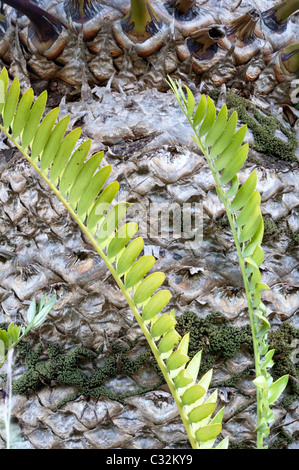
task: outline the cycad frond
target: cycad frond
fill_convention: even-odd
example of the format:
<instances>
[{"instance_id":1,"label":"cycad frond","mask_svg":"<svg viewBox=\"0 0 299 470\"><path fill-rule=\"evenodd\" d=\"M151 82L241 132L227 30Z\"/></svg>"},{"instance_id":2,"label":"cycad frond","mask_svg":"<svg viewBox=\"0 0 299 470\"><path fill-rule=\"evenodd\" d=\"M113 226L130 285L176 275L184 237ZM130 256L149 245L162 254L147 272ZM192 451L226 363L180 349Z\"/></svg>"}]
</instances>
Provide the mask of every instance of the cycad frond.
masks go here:
<instances>
[{"instance_id":1,"label":"cycad frond","mask_svg":"<svg viewBox=\"0 0 299 470\"><path fill-rule=\"evenodd\" d=\"M213 419L212 414L216 406L217 394L207 395L212 373L197 384L197 378L201 355L197 354L190 362L188 354L189 334L181 339L175 329L176 321L173 313L161 313L169 302L171 295L170 290L161 288L165 277L163 273L147 273L154 267L155 259L150 255L142 255L144 242L141 237L133 238L138 229L137 223L131 222L121 225L121 221L126 213L127 203L123 202L113 205L120 185L115 181L103 187L111 171L110 165L99 168L103 155L102 151L88 158L91 143L88 139L76 147L80 134L80 129L76 129L66 135L69 120L68 116L55 123L59 110L53 109L41 120L45 110L47 96L45 91L33 103L33 92L28 90L19 101L20 87L16 78L7 92L9 79L5 68L0 74L0 83L4 91L4 105L2 109L2 124L0 128L45 181L71 214L76 222L104 261L122 292L147 340L167 383L176 403L187 431L192 447L212 447L221 430L223 409ZM226 438L219 444L219 448L227 448L228 442Z\"/></svg>"},{"instance_id":2,"label":"cycad frond","mask_svg":"<svg viewBox=\"0 0 299 470\"><path fill-rule=\"evenodd\" d=\"M205 156L215 180L217 193L220 199L224 204L234 238L243 278L251 324L255 355L256 372L257 378L253 381L257 387L258 428L257 426L258 447L263 447L263 439L269 436L269 424L275 419L269 405L273 403L273 396L278 398L286 386L288 379L287 375L282 377L274 383L268 370L273 364L272 358L274 350L268 351L267 334L270 327L265 306L261 300L261 291L270 288L261 282L260 267L263 261L264 255L261 245L264 229L263 219L260 207L261 197L256 189L257 175L254 170L241 187L237 174L242 167L248 155L249 147L248 143L243 144L247 128L246 124L237 130L237 113L235 112L227 119L228 114L226 104L217 113L215 105L209 96L202 95L196 108L194 96L189 88L185 86L186 94L179 83L169 78L169 83L176 97L194 132L192 137Z\"/></svg>"}]
</instances>

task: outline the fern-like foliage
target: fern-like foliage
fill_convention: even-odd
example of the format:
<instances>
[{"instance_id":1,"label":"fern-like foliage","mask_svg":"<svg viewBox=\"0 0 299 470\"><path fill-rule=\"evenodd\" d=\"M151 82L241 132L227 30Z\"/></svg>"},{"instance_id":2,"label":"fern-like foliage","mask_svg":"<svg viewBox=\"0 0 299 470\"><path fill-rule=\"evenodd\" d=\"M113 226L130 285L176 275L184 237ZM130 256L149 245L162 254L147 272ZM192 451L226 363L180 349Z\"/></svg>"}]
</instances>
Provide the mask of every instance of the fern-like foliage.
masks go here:
<instances>
[{"instance_id":1,"label":"fern-like foliage","mask_svg":"<svg viewBox=\"0 0 299 470\"><path fill-rule=\"evenodd\" d=\"M269 425L274 419L274 414L270 407L282 393L288 383L288 374L282 377L273 383L269 370L274 364L272 359L275 351L268 348L267 335L270 327L265 306L261 299L261 292L270 288L261 281L260 267L264 258L264 254L261 244L263 237L264 225L260 206L261 196L256 188L257 180L257 174L254 170L240 187L238 173L242 167L248 155L249 147L248 143L243 144L247 129L245 124L237 130L237 113L233 112L229 118L226 104L217 113L215 105L209 96L201 95L199 103L195 107L195 99L191 91L187 86L184 91L179 83L173 81L169 76L169 83L178 101L194 132L191 136L205 156L215 180L217 193L220 199L224 204L234 238L243 278L251 324L255 356L256 378L254 382L257 388L257 443L259 448L264 447L263 440L269 436L270 430Z\"/></svg>"},{"instance_id":2,"label":"fern-like foliage","mask_svg":"<svg viewBox=\"0 0 299 470\"><path fill-rule=\"evenodd\" d=\"M188 356L189 334L181 338L175 329L176 322L174 312L162 313L171 298L170 290L161 288L165 278L162 272L147 273L154 267L155 259L150 255L142 255L144 243L142 238L135 235L138 229L137 223L131 222L120 225L126 213L127 203L112 204L118 192L119 184L115 181L105 185L107 179L111 171L110 165L99 168L103 156L103 152L88 156L91 144L89 139L76 146L81 132L79 128L65 135L69 122L68 116L55 123L59 112L58 108L53 109L42 119L46 105L47 95L45 91L33 102L33 90L28 88L19 101L20 85L17 78L9 85L8 73L4 67L0 76L0 92L3 91L3 102L0 106L2 121L0 128L47 183L73 217L106 264L126 299L138 323L144 334L174 398L193 448L212 448L222 428L223 408L213 415L217 402L217 390L209 395L208 391L212 375L212 370L206 373L198 383L197 379L201 358L201 351L190 360ZM228 439L226 438L217 443L217 448L228 448Z\"/></svg>"}]
</instances>

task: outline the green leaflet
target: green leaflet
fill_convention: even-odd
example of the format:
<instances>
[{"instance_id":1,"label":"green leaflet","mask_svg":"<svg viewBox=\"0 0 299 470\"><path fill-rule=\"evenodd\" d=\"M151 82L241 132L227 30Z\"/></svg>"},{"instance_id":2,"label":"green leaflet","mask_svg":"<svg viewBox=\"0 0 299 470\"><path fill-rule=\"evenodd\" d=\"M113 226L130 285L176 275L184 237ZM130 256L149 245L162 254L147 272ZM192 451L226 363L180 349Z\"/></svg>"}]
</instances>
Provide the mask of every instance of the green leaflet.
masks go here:
<instances>
[{"instance_id":1,"label":"green leaflet","mask_svg":"<svg viewBox=\"0 0 299 470\"><path fill-rule=\"evenodd\" d=\"M58 123L50 134L48 139L41 157L41 161L40 166L42 171L46 170L50 164L54 161L57 153L60 147L61 142L69 124L70 119L68 115L60 121ZM64 156L63 160L66 161Z\"/></svg>"},{"instance_id":2,"label":"green leaflet","mask_svg":"<svg viewBox=\"0 0 299 470\"><path fill-rule=\"evenodd\" d=\"M181 351L179 350L177 350L171 354L167 361L167 367L168 371L176 370L177 369L185 364L189 361L189 357Z\"/></svg>"},{"instance_id":3,"label":"green leaflet","mask_svg":"<svg viewBox=\"0 0 299 470\"><path fill-rule=\"evenodd\" d=\"M257 174L255 170L250 174L250 175L245 182L241 187L233 200L231 204L231 212L234 212L242 208L248 201L252 195L255 189L257 182Z\"/></svg>"},{"instance_id":4,"label":"green leaflet","mask_svg":"<svg viewBox=\"0 0 299 470\"><path fill-rule=\"evenodd\" d=\"M200 366L202 354L202 351L199 351L192 359L188 365L187 368L187 370L190 375L193 378L194 382L197 378Z\"/></svg>"},{"instance_id":5,"label":"green leaflet","mask_svg":"<svg viewBox=\"0 0 299 470\"><path fill-rule=\"evenodd\" d=\"M210 151L210 154L211 158L215 158L216 156L221 154L227 147L230 143L234 135L237 123L237 114L235 111L230 117L224 129L224 130L220 136L213 145Z\"/></svg>"},{"instance_id":6,"label":"green leaflet","mask_svg":"<svg viewBox=\"0 0 299 470\"><path fill-rule=\"evenodd\" d=\"M95 203L93 205L89 213L87 220L87 227L93 235L97 224L100 220L105 214L107 212L119 189L119 183L115 181L107 186L99 196Z\"/></svg>"},{"instance_id":7,"label":"green leaflet","mask_svg":"<svg viewBox=\"0 0 299 470\"><path fill-rule=\"evenodd\" d=\"M287 385L289 376L285 375L281 377L269 387L268 394L268 399L269 405L273 403L278 399L285 389Z\"/></svg>"},{"instance_id":8,"label":"green leaflet","mask_svg":"<svg viewBox=\"0 0 299 470\"><path fill-rule=\"evenodd\" d=\"M187 404L198 402L200 396L203 400L211 379L211 371L203 376L199 383L197 379L200 365L201 353L196 354L191 361L188 355L189 333L182 338L175 329L176 322L173 309L170 313L160 313L169 303L172 293L167 289L160 289L166 277L160 272L148 273L155 263L154 257L149 255L140 256L144 243L141 237L133 238L139 228L135 222L126 223L119 228L121 220L126 214L127 202L115 204L114 200L119 190L119 184L116 180L105 186L106 181L111 172L110 164L99 169L103 156L102 152L88 156L91 145L89 139L76 146L81 133L80 127L66 134L69 123L69 115L58 121L58 109L53 109L41 120L45 110L47 94L43 93L33 102L33 89L26 90L18 105L20 87L17 78L7 92L9 79L7 72L4 68L0 75L0 87L3 92L4 102L0 104L2 115L1 130L12 140L21 137L21 144L18 148L64 205L78 224L84 235L102 258L114 279L121 290L142 330L173 395L185 425L192 447L197 449L200 445L196 440L189 415L193 408ZM211 143L219 139L226 125L227 110L225 106L215 121L216 111L212 100L203 96L199 105L195 108L195 101L191 92L188 88L183 100L190 118L199 124L203 120L201 130L206 136L206 141ZM35 299L31 302L27 314L28 327L24 332L41 324L53 306L54 298L47 302L45 294L37 306ZM214 425L211 414L214 410L217 394L213 393L205 402L201 411L196 410L191 415L198 426ZM11 323L7 332L0 330L0 356L4 357L6 347L20 338L20 329ZM174 84L177 96L183 92L182 87L178 87ZM30 145L29 155L26 150Z\"/></svg>"},{"instance_id":9,"label":"green leaflet","mask_svg":"<svg viewBox=\"0 0 299 470\"><path fill-rule=\"evenodd\" d=\"M33 101L34 94L32 88L29 88L24 94L21 99L17 108L15 117L14 118L12 126L12 134L15 139L19 137L26 123L29 112L32 105ZM1 109L1 104L0 107Z\"/></svg>"},{"instance_id":10,"label":"green leaflet","mask_svg":"<svg viewBox=\"0 0 299 470\"><path fill-rule=\"evenodd\" d=\"M159 318L154 324L151 330L151 333L153 337L159 337L166 333L166 332L174 327L176 323L176 320L170 315L165 314L159 317Z\"/></svg>"},{"instance_id":11,"label":"green leaflet","mask_svg":"<svg viewBox=\"0 0 299 470\"><path fill-rule=\"evenodd\" d=\"M130 222L121 227L111 241L108 247L107 254L108 258L113 259L125 246L133 236L134 236L138 229L138 225L134 222ZM135 304L139 303L134 298Z\"/></svg>"},{"instance_id":12,"label":"green leaflet","mask_svg":"<svg viewBox=\"0 0 299 470\"><path fill-rule=\"evenodd\" d=\"M153 318L168 304L171 297L171 294L169 290L162 290L157 293L153 295L149 301L144 307L142 313L142 320L147 321Z\"/></svg>"},{"instance_id":13,"label":"green leaflet","mask_svg":"<svg viewBox=\"0 0 299 470\"><path fill-rule=\"evenodd\" d=\"M4 105L5 105L5 99L7 91L9 80L8 74L6 69L4 68L3 68L0 75L0 112L2 113Z\"/></svg>"},{"instance_id":14,"label":"green leaflet","mask_svg":"<svg viewBox=\"0 0 299 470\"><path fill-rule=\"evenodd\" d=\"M208 132L206 137L205 140L205 146L208 147L210 146L219 138L223 131L226 125L227 121L227 108L224 104L218 114L217 118L212 126Z\"/></svg>"},{"instance_id":15,"label":"green leaflet","mask_svg":"<svg viewBox=\"0 0 299 470\"><path fill-rule=\"evenodd\" d=\"M210 97L208 95L207 100L207 108L206 115L200 127L199 134L198 132L199 137L201 137L205 135L211 128L215 120L216 113L216 109L214 104Z\"/></svg>"},{"instance_id":16,"label":"green leaflet","mask_svg":"<svg viewBox=\"0 0 299 470\"><path fill-rule=\"evenodd\" d=\"M221 431L222 429L222 425L218 423L214 424L212 424L199 428L196 432L196 437L199 442L205 442L216 438Z\"/></svg>"},{"instance_id":17,"label":"green leaflet","mask_svg":"<svg viewBox=\"0 0 299 470\"><path fill-rule=\"evenodd\" d=\"M248 154L249 145L250 144L246 143L238 150L234 157L230 160L228 164L224 169L221 175L220 184L223 185L229 182L236 174L242 167L246 159Z\"/></svg>"},{"instance_id":18,"label":"green leaflet","mask_svg":"<svg viewBox=\"0 0 299 470\"><path fill-rule=\"evenodd\" d=\"M184 388L194 382L193 381L193 380L189 373L188 373L186 369L183 369L177 374L174 380L174 382L176 389ZM189 417L191 423L192 422L190 418Z\"/></svg>"},{"instance_id":19,"label":"green leaflet","mask_svg":"<svg viewBox=\"0 0 299 470\"><path fill-rule=\"evenodd\" d=\"M150 297L163 283L165 279L165 274L161 272L155 272L146 277L139 286L136 290L136 291L134 295L134 301L137 305L142 303Z\"/></svg>"},{"instance_id":20,"label":"green leaflet","mask_svg":"<svg viewBox=\"0 0 299 470\"><path fill-rule=\"evenodd\" d=\"M97 237L97 242L102 249L108 242L108 239L111 235L117 228L120 222L124 216L126 212L126 203L119 203L112 208L98 228Z\"/></svg>"},{"instance_id":21,"label":"green leaflet","mask_svg":"<svg viewBox=\"0 0 299 470\"><path fill-rule=\"evenodd\" d=\"M194 110L195 104L195 100L193 95L189 88L186 86L185 86L187 93L187 104L188 102L187 108L187 112L190 118L191 117L192 117Z\"/></svg>"},{"instance_id":22,"label":"green leaflet","mask_svg":"<svg viewBox=\"0 0 299 470\"><path fill-rule=\"evenodd\" d=\"M262 217L260 207L256 205L253 210L250 218L244 226L238 238L240 243L243 243L249 240L255 235L258 230L260 223L260 221Z\"/></svg>"},{"instance_id":23,"label":"green leaflet","mask_svg":"<svg viewBox=\"0 0 299 470\"><path fill-rule=\"evenodd\" d=\"M69 204L74 208L81 196L85 191L88 187L91 181L94 174L101 162L104 155L102 151L92 156L84 165L81 171L77 177L71 189L69 196Z\"/></svg>"},{"instance_id":24,"label":"green leaflet","mask_svg":"<svg viewBox=\"0 0 299 470\"><path fill-rule=\"evenodd\" d=\"M260 193L256 190L238 215L236 219L235 224L236 227L240 227L246 224L249 218L251 217L254 210L255 206L259 206L261 202L261 198Z\"/></svg>"},{"instance_id":25,"label":"green leaflet","mask_svg":"<svg viewBox=\"0 0 299 470\"><path fill-rule=\"evenodd\" d=\"M65 195L69 190L79 174L82 167L85 159L90 149L91 141L87 140L80 145L73 154L64 171L61 178L60 182L59 189L62 195Z\"/></svg>"},{"instance_id":26,"label":"green leaflet","mask_svg":"<svg viewBox=\"0 0 299 470\"><path fill-rule=\"evenodd\" d=\"M201 385L197 384L190 386L187 390L186 390L182 396L182 401L183 405L191 405L201 398L205 395L206 391Z\"/></svg>"},{"instance_id":27,"label":"green leaflet","mask_svg":"<svg viewBox=\"0 0 299 470\"><path fill-rule=\"evenodd\" d=\"M225 168L236 153L237 152L245 137L247 131L247 127L248 126L244 125L235 133L230 143L225 149L214 163L214 167L216 171L217 171L221 170Z\"/></svg>"},{"instance_id":28,"label":"green leaflet","mask_svg":"<svg viewBox=\"0 0 299 470\"><path fill-rule=\"evenodd\" d=\"M212 414L216 407L216 403L205 403L193 409L189 414L189 418L192 423L196 423L208 417Z\"/></svg>"},{"instance_id":29,"label":"green leaflet","mask_svg":"<svg viewBox=\"0 0 299 470\"><path fill-rule=\"evenodd\" d=\"M180 336L178 332L173 328L167 332L162 338L159 343L158 349L160 354L164 354L167 353L173 349L174 347L178 342L180 338Z\"/></svg>"},{"instance_id":30,"label":"green leaflet","mask_svg":"<svg viewBox=\"0 0 299 470\"><path fill-rule=\"evenodd\" d=\"M81 133L81 129L77 128L71 132L66 136L58 149L53 157L53 163L50 169L50 176L51 180L55 182L61 175L63 171L79 138ZM64 121L67 122L67 120Z\"/></svg>"},{"instance_id":31,"label":"green leaflet","mask_svg":"<svg viewBox=\"0 0 299 470\"><path fill-rule=\"evenodd\" d=\"M122 254L117 263L117 272L120 276L121 275L127 271L129 270L129 269L133 264L139 255L143 248L144 244L142 237L138 237L132 241L126 248L124 252Z\"/></svg>"},{"instance_id":32,"label":"green leaflet","mask_svg":"<svg viewBox=\"0 0 299 470\"><path fill-rule=\"evenodd\" d=\"M47 114L38 128L31 147L31 158L36 159L40 153L44 150L44 148L48 141L50 133L58 116L59 112L59 108L55 108Z\"/></svg>"},{"instance_id":33,"label":"green leaflet","mask_svg":"<svg viewBox=\"0 0 299 470\"><path fill-rule=\"evenodd\" d=\"M47 93L45 90L36 100L33 105L29 112L24 128L21 139L22 141L22 146L24 149L28 147L32 141L35 135L41 118L44 112L46 104L47 98Z\"/></svg>"},{"instance_id":34,"label":"green leaflet","mask_svg":"<svg viewBox=\"0 0 299 470\"><path fill-rule=\"evenodd\" d=\"M202 95L199 103L196 110L195 114L193 118L193 123L196 128L200 123L204 117L206 113L207 107L207 99L205 95Z\"/></svg>"},{"instance_id":35,"label":"green leaflet","mask_svg":"<svg viewBox=\"0 0 299 470\"><path fill-rule=\"evenodd\" d=\"M14 116L19 98L20 90L20 86L19 82L17 78L15 78L10 87L4 106L3 113L2 111L3 119L3 124L6 129L10 126Z\"/></svg>"},{"instance_id":36,"label":"green leaflet","mask_svg":"<svg viewBox=\"0 0 299 470\"><path fill-rule=\"evenodd\" d=\"M78 216L84 220L85 220L86 213L90 210L93 205L96 198L99 194L102 188L110 174L112 168L110 164L106 166L101 168L92 178L87 188L83 191L81 193L78 204L77 209Z\"/></svg>"},{"instance_id":37,"label":"green leaflet","mask_svg":"<svg viewBox=\"0 0 299 470\"><path fill-rule=\"evenodd\" d=\"M229 189L226 191L224 195L225 199L229 199L234 196L237 192L239 187L239 180L237 175L235 175L231 181L231 185Z\"/></svg>"}]
</instances>

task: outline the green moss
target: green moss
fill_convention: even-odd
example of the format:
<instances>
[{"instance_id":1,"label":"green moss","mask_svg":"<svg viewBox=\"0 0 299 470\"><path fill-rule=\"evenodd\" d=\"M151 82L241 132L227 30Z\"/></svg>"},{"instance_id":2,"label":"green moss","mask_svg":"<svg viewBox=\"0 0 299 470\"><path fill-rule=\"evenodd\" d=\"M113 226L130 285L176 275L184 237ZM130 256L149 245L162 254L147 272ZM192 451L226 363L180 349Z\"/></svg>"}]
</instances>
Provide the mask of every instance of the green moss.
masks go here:
<instances>
[{"instance_id":1,"label":"green moss","mask_svg":"<svg viewBox=\"0 0 299 470\"><path fill-rule=\"evenodd\" d=\"M282 402L283 407L288 408L299 396L299 349L299 330L289 323L288 322L284 322L281 327L276 330L269 333L269 345L271 349L275 349L274 362L274 366L272 372L273 378L277 379L283 375L290 374L290 377L288 385L288 394ZM296 356L296 351L298 352Z\"/></svg>"},{"instance_id":2,"label":"green moss","mask_svg":"<svg viewBox=\"0 0 299 470\"><path fill-rule=\"evenodd\" d=\"M244 124L247 124L253 134L254 142L250 144L251 148L268 156L275 157L285 161L292 162L297 161L295 154L298 144L296 134L294 129L289 130L272 114L264 110L260 109L249 101L233 93L228 91L226 104L230 115L233 111L237 111L239 120ZM281 139L275 135L277 128L286 136L287 140ZM217 100L220 90L213 90L210 94L212 99Z\"/></svg>"},{"instance_id":3,"label":"green moss","mask_svg":"<svg viewBox=\"0 0 299 470\"><path fill-rule=\"evenodd\" d=\"M223 318L220 313L215 313L208 316L204 319L199 318L194 312L187 311L178 318L178 322L176 328L180 335L190 332L189 354L192 358L199 350L203 350L201 368L201 375L211 368L216 360L221 358L224 360L234 357L240 349L241 345L245 343L252 349L252 341L250 325L242 327L236 327L229 325L228 321Z\"/></svg>"},{"instance_id":4,"label":"green moss","mask_svg":"<svg viewBox=\"0 0 299 470\"><path fill-rule=\"evenodd\" d=\"M282 221L278 221L274 222L269 216L265 216L264 219L264 240L271 238L278 238L285 230L283 226Z\"/></svg>"},{"instance_id":5,"label":"green moss","mask_svg":"<svg viewBox=\"0 0 299 470\"><path fill-rule=\"evenodd\" d=\"M63 354L59 346L55 344L50 344L44 351L42 346L38 345L35 349L30 350L27 344L21 343L18 347L18 356L25 356L25 363L27 370L22 376L13 382L13 392L17 394L24 394L28 395L29 390L38 390L45 384L52 386L57 385L72 386L77 387L79 393L70 395L60 402L57 406L59 408L69 401L72 401L81 395L98 398L102 396L124 403L124 398L134 393L125 393L117 396L103 384L105 381L120 374L127 376L131 376L135 373L143 366L152 363L155 369L157 366L154 359L151 355L150 351L146 351L140 354L135 361L129 358L128 354L136 342L127 348L120 347L116 343L112 346L113 354L107 358L103 366L98 368L95 363L98 354L86 348L80 347L75 349L71 353ZM161 385L165 381L158 381L154 388L148 387L140 386L140 391L134 394L142 393L155 389ZM83 366L86 361L90 363L89 374L85 373ZM42 361L40 357L42 353L48 357Z\"/></svg>"},{"instance_id":6,"label":"green moss","mask_svg":"<svg viewBox=\"0 0 299 470\"><path fill-rule=\"evenodd\" d=\"M269 445L269 449L277 449L288 448L288 447L294 440L290 434L282 428L276 435L273 443Z\"/></svg>"}]
</instances>

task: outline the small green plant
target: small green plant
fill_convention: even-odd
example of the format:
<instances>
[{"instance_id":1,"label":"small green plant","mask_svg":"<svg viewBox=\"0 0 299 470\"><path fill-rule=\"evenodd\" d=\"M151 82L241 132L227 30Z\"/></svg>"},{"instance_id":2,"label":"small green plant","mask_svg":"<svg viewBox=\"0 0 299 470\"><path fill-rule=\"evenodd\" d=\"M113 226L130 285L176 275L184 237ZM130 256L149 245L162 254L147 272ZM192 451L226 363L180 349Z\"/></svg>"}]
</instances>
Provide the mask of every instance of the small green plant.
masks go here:
<instances>
[{"instance_id":1,"label":"small green plant","mask_svg":"<svg viewBox=\"0 0 299 470\"><path fill-rule=\"evenodd\" d=\"M150 255L141 255L144 244L142 237L133 238L139 228L133 221L120 226L122 220L126 213L127 203L123 202L112 205L120 187L117 181L104 185L112 169L110 164L99 169L103 155L103 151L88 157L91 141L87 140L76 147L81 131L80 127L65 135L70 119L68 115L55 124L59 112L58 108L53 109L41 120L46 105L47 93L43 92L33 103L34 94L31 88L27 90L19 101L20 91L20 83L16 77L10 86L7 72L4 67L0 75L0 88L3 92L3 101L0 105L0 111L2 118L1 130L32 166L70 213L84 234L103 260L124 296L148 342L178 408L192 447L197 448L212 448L222 429L223 407L213 416L217 403L217 390L209 395L208 391L212 375L212 370L208 371L199 381L197 380L201 359L201 351L190 360L188 355L189 339L188 333L181 338L175 329L176 322L173 311L162 314L172 295L168 289L160 289L166 276L161 272L147 273L154 267L155 259ZM216 448L228 448L228 437L216 443Z\"/></svg>"},{"instance_id":2,"label":"small green plant","mask_svg":"<svg viewBox=\"0 0 299 470\"><path fill-rule=\"evenodd\" d=\"M56 301L56 296L53 297L45 303L46 297L46 293L36 307L36 301L34 298L32 301L27 312L27 326L23 325L19 326L11 322L6 330L4 329L0 329L0 369L6 362L6 367L7 371L6 376L6 391L4 411L4 415L3 419L5 428L6 446L7 450L11 448L11 415L12 393L12 381L13 359L15 349L18 343L28 334L30 330L41 325L44 320L53 307Z\"/></svg>"},{"instance_id":3,"label":"small green plant","mask_svg":"<svg viewBox=\"0 0 299 470\"><path fill-rule=\"evenodd\" d=\"M257 174L254 170L240 188L237 172L242 168L248 154L248 142L242 145L248 127L244 125L236 131L238 115L234 111L228 119L227 106L223 105L218 114L211 98L202 94L199 103L195 107L195 99L190 89L185 86L186 93L178 82L174 82L169 76L169 84L173 91L181 108L195 133L191 136L205 157L215 180L217 193L225 208L236 247L243 279L252 331L256 377L253 381L257 388L257 448L267 448L263 441L270 435L269 425L274 419L274 414L270 407L279 397L286 387L288 380L288 375L283 376L274 382L269 372L273 364L274 349L269 350L268 341L268 332L270 328L266 308L261 299L261 292L270 288L261 281L260 267L263 261L264 255L261 245L264 229L263 219L260 207L261 197L256 188Z\"/></svg>"}]
</instances>

